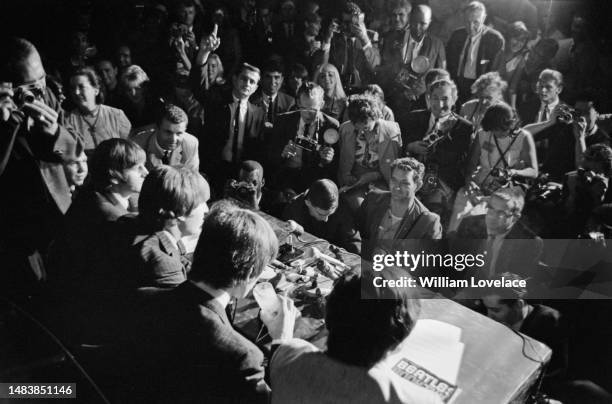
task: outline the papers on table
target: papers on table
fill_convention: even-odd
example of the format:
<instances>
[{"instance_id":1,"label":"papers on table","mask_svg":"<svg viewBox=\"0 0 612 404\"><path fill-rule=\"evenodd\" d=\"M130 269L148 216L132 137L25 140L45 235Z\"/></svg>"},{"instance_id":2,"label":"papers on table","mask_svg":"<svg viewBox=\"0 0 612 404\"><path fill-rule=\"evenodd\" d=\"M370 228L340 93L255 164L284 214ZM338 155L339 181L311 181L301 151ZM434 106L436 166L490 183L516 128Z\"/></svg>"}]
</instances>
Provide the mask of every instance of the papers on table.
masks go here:
<instances>
[{"instance_id":1,"label":"papers on table","mask_svg":"<svg viewBox=\"0 0 612 404\"><path fill-rule=\"evenodd\" d=\"M457 396L460 390L457 385L457 379L465 346L460 340L461 336L461 329L455 326L440 321L429 319L418 320L413 330L407 339L403 341L397 349L383 360L380 365L392 371L404 379L435 392L439 395L445 403L451 403Z\"/></svg>"}]
</instances>

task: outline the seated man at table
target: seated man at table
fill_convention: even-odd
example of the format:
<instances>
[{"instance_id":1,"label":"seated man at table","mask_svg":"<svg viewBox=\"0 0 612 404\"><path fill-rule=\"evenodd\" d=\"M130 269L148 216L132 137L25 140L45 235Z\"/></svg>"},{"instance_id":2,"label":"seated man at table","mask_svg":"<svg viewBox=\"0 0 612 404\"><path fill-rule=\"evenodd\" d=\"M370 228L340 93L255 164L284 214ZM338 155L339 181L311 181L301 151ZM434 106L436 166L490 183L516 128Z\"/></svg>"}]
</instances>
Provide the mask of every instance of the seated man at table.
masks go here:
<instances>
[{"instance_id":1,"label":"seated man at table","mask_svg":"<svg viewBox=\"0 0 612 404\"><path fill-rule=\"evenodd\" d=\"M374 190L368 193L358 213L358 225L362 238L362 255L366 260L376 254L393 250L393 240L412 239L442 239L442 228L439 215L431 212L419 201L415 195L423 183L424 165L413 158L408 157L395 160L391 165L391 178L389 184L390 191L384 191Z\"/></svg>"},{"instance_id":2,"label":"seated man at table","mask_svg":"<svg viewBox=\"0 0 612 404\"><path fill-rule=\"evenodd\" d=\"M260 215L225 202L215 205L204 221L203 229L194 254L193 267L188 280L164 296L164 308L159 335L150 335L158 351L147 356L155 365L162 367L154 371L147 381L150 385L145 392L157 402L268 403L270 390L264 379L264 355L258 347L234 329L226 310L231 298L243 299L248 295L265 267L276 257L278 250L278 241L272 228ZM279 342L292 338L297 311L291 300L280 295L280 312L275 316L261 315L272 339Z\"/></svg>"},{"instance_id":3,"label":"seated man at table","mask_svg":"<svg viewBox=\"0 0 612 404\"><path fill-rule=\"evenodd\" d=\"M197 171L199 170L198 139L194 136L186 132L188 120L187 114L180 107L170 104L166 104L161 112L155 125L149 129L138 132L132 135L132 140L139 144L147 153L147 158L146 167L150 170L154 167L162 164L176 166L181 165Z\"/></svg>"},{"instance_id":4,"label":"seated man at table","mask_svg":"<svg viewBox=\"0 0 612 404\"><path fill-rule=\"evenodd\" d=\"M434 393L404 380L392 371L375 365L409 335L416 321L420 309L419 300L410 295L409 288L372 288L373 295L366 299L362 298L362 280L360 276L354 274L338 279L326 303L326 325L329 332L326 352L321 352L313 345L303 340L293 339L281 344L272 356L270 368L272 388L272 403L304 402L309 403L441 403L440 398ZM388 279L398 279L389 272L384 277ZM364 285L372 283L363 279ZM364 277L371 276L369 271Z\"/></svg>"},{"instance_id":5,"label":"seated man at table","mask_svg":"<svg viewBox=\"0 0 612 404\"><path fill-rule=\"evenodd\" d=\"M305 231L356 254L360 254L361 246L361 241L352 216L339 197L338 187L331 180L322 179L314 182L306 192L297 196L286 208L283 215L283 220L293 220L303 226Z\"/></svg>"},{"instance_id":6,"label":"seated man at table","mask_svg":"<svg viewBox=\"0 0 612 404\"><path fill-rule=\"evenodd\" d=\"M537 304L531 304L526 300L528 292L527 288L493 288L484 292L482 299L488 317L513 329L548 345L552 351L552 357L546 372L545 386L553 381L552 376L557 382L563 378L568 366L568 329L560 313L556 310L548 306ZM504 278L511 281L525 279L518 275L508 272L500 274L496 279Z\"/></svg>"},{"instance_id":7,"label":"seated man at table","mask_svg":"<svg viewBox=\"0 0 612 404\"><path fill-rule=\"evenodd\" d=\"M207 203L210 197L209 185L200 174L185 167L179 168L168 166L160 166L153 169L144 181L139 199L139 214L137 218L126 219L121 225L126 226L122 231L128 235L129 248L126 259L122 260L127 272L131 271L139 287L174 287L185 281L191 265L187 255L194 250L194 245L201 230L204 217L208 210Z\"/></svg>"}]
</instances>

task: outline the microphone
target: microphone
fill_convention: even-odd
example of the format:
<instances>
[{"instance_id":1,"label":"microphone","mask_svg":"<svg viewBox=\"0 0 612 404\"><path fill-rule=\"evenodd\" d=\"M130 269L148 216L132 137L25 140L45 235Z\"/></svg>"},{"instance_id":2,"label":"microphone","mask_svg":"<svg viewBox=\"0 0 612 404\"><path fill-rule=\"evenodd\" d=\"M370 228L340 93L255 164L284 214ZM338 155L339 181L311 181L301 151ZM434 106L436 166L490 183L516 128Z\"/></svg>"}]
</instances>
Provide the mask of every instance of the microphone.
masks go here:
<instances>
[{"instance_id":1,"label":"microphone","mask_svg":"<svg viewBox=\"0 0 612 404\"><path fill-rule=\"evenodd\" d=\"M294 234L297 236L301 236L305 231L303 227L296 222L292 220L287 220L288 230L290 234Z\"/></svg>"}]
</instances>

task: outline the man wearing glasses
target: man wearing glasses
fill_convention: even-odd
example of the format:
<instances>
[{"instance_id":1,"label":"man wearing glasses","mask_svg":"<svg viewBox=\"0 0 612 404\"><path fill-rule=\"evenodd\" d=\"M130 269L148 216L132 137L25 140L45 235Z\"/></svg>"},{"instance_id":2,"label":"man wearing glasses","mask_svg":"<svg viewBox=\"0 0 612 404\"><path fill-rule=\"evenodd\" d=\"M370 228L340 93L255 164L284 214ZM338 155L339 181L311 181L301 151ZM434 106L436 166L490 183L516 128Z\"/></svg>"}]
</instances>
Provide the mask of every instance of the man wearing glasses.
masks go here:
<instances>
[{"instance_id":1,"label":"man wearing glasses","mask_svg":"<svg viewBox=\"0 0 612 404\"><path fill-rule=\"evenodd\" d=\"M5 191L0 199L0 226L3 230L0 240L0 262L8 270L9 279L4 278L2 283L19 296L31 293L33 285L45 278L43 258L56 230L71 202L70 188L63 170L63 163L69 160L76 151L77 137L61 125L61 113L58 101L46 86L45 73L39 53L31 43L21 38L11 38L3 42L1 53L3 57L0 67L0 155L0 187Z\"/></svg>"},{"instance_id":2,"label":"man wearing glasses","mask_svg":"<svg viewBox=\"0 0 612 404\"><path fill-rule=\"evenodd\" d=\"M277 174L272 180L275 186L281 189L290 188L299 193L303 192L316 180L322 178L333 178L336 171L337 159L338 121L320 111L324 104L324 93L322 88L313 82L305 82L298 91L297 99L298 110L278 116L269 144L270 154L268 158L271 168L269 172Z\"/></svg>"},{"instance_id":3,"label":"man wearing glasses","mask_svg":"<svg viewBox=\"0 0 612 404\"><path fill-rule=\"evenodd\" d=\"M519 220L521 216L525 203L523 191L517 187L509 187L500 189L492 194L487 204L487 214L468 217L461 221L456 235L458 240L486 240L483 250L487 252L488 276L504 272L518 272L527 276L531 276L538 262L543 249L543 241ZM486 268L481 272L485 275Z\"/></svg>"}]
</instances>

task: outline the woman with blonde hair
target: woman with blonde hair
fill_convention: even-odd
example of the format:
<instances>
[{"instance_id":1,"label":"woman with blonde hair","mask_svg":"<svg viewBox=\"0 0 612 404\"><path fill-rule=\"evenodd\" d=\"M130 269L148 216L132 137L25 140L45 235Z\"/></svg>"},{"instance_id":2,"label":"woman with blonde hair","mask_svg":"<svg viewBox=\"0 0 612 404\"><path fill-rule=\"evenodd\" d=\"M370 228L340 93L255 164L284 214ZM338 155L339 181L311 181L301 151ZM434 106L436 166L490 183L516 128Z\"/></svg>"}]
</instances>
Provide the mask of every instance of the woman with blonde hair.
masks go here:
<instances>
[{"instance_id":1,"label":"woman with blonde hair","mask_svg":"<svg viewBox=\"0 0 612 404\"><path fill-rule=\"evenodd\" d=\"M472 84L471 89L474 98L464 103L461 108L460 115L474 124L474 133L477 133L481 128L481 122L487 109L492 105L496 104L503 101L503 95L507 87L507 82L503 80L498 72L489 72L482 75Z\"/></svg>"},{"instance_id":2,"label":"woman with blonde hair","mask_svg":"<svg viewBox=\"0 0 612 404\"><path fill-rule=\"evenodd\" d=\"M338 70L335 66L329 63L325 63L317 71L313 80L322 87L325 93L324 98L324 105L322 109L322 112L336 119L341 123L345 120L345 113L347 105L347 97L343 88Z\"/></svg>"}]
</instances>

